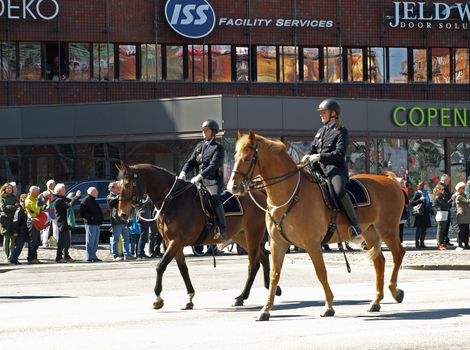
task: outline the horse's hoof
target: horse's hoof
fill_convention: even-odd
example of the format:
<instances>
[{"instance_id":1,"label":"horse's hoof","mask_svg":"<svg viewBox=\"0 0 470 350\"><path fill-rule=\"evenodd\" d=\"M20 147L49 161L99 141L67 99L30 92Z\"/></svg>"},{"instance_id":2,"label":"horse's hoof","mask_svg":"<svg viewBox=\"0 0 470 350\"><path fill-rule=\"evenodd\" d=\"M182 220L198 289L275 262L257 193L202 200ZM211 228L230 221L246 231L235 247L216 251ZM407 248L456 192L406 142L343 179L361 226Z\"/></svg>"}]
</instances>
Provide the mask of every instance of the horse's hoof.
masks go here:
<instances>
[{"instance_id":1,"label":"horse's hoof","mask_svg":"<svg viewBox=\"0 0 470 350\"><path fill-rule=\"evenodd\" d=\"M153 302L153 309L157 310L162 308L164 306L164 302L162 299L161 301L157 301Z\"/></svg>"},{"instance_id":2,"label":"horse's hoof","mask_svg":"<svg viewBox=\"0 0 470 350\"><path fill-rule=\"evenodd\" d=\"M256 321L269 321L270 315L270 313L268 312L262 312L258 317Z\"/></svg>"},{"instance_id":3,"label":"horse's hoof","mask_svg":"<svg viewBox=\"0 0 470 350\"><path fill-rule=\"evenodd\" d=\"M235 299L235 302L234 300L233 306L239 307L237 306L243 306L244 304L244 300L242 299Z\"/></svg>"},{"instance_id":4,"label":"horse's hoof","mask_svg":"<svg viewBox=\"0 0 470 350\"><path fill-rule=\"evenodd\" d=\"M335 312L333 308L328 308L327 310L326 308L320 316L323 317L333 317L335 314Z\"/></svg>"},{"instance_id":5,"label":"horse's hoof","mask_svg":"<svg viewBox=\"0 0 470 350\"><path fill-rule=\"evenodd\" d=\"M276 296L281 296L282 294L282 290L278 285L276 291Z\"/></svg>"},{"instance_id":6,"label":"horse's hoof","mask_svg":"<svg viewBox=\"0 0 470 350\"><path fill-rule=\"evenodd\" d=\"M398 303L402 303L402 302L404 298L404 291L400 289L397 289L397 291L395 295L394 294L394 298Z\"/></svg>"},{"instance_id":7,"label":"horse's hoof","mask_svg":"<svg viewBox=\"0 0 470 350\"><path fill-rule=\"evenodd\" d=\"M182 308L180 309L183 310L193 310L194 306L195 305L191 302L189 302Z\"/></svg>"},{"instance_id":8,"label":"horse's hoof","mask_svg":"<svg viewBox=\"0 0 470 350\"><path fill-rule=\"evenodd\" d=\"M367 311L372 312L379 312L381 308L381 305L377 303L373 303L372 305L371 303L369 310Z\"/></svg>"}]
</instances>

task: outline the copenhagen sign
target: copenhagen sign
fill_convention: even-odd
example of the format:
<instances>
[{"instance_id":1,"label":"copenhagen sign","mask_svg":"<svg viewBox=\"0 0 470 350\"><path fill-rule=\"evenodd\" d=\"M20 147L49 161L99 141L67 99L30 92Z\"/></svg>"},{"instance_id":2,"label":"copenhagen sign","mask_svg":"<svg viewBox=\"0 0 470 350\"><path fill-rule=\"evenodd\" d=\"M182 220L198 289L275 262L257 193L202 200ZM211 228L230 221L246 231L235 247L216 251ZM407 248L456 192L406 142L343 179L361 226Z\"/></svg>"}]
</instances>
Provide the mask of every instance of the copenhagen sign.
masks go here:
<instances>
[{"instance_id":1,"label":"copenhagen sign","mask_svg":"<svg viewBox=\"0 0 470 350\"><path fill-rule=\"evenodd\" d=\"M36 20L40 19L45 20L54 20L59 14L60 10L60 6L57 0L0 0L0 18L5 17L9 19L22 20L31 19ZM52 6L52 12L46 11L45 10L46 5Z\"/></svg>"},{"instance_id":2,"label":"copenhagen sign","mask_svg":"<svg viewBox=\"0 0 470 350\"><path fill-rule=\"evenodd\" d=\"M388 23L390 27L394 28L445 29L467 29L470 18L470 4L466 3L453 3L434 2L428 11L426 8L426 2L393 1L393 15Z\"/></svg>"},{"instance_id":3,"label":"copenhagen sign","mask_svg":"<svg viewBox=\"0 0 470 350\"><path fill-rule=\"evenodd\" d=\"M402 106L394 107L392 114L392 119L395 126L402 127L410 126L415 127L434 127L438 126L443 127L465 127L470 126L468 118L469 113L467 108L460 109L456 108L450 108L446 107L438 108L431 107L427 108L416 107L409 108Z\"/></svg>"}]
</instances>

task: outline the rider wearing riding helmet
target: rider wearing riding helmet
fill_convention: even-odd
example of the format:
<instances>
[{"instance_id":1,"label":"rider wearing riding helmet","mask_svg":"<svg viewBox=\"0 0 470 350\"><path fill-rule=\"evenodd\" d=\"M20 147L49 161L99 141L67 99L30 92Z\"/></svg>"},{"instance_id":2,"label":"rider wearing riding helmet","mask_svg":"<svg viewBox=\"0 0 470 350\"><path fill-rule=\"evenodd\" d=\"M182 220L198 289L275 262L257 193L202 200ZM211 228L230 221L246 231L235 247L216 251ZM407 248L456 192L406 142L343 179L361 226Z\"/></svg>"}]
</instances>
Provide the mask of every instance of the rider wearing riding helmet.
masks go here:
<instances>
[{"instance_id":1,"label":"rider wearing riding helmet","mask_svg":"<svg viewBox=\"0 0 470 350\"><path fill-rule=\"evenodd\" d=\"M216 121L212 120L206 120L202 125L202 135L204 140L197 145L189 160L185 164L179 176L180 179L185 179L187 173L195 169L198 174L189 180L195 184L201 181L204 185L211 195L211 199L218 223L219 229L214 235L214 239L225 239L226 221L224 210L219 195L223 190L223 165L225 152L223 146L215 140L216 135L219 131L219 127Z\"/></svg>"},{"instance_id":2,"label":"rider wearing riding helmet","mask_svg":"<svg viewBox=\"0 0 470 350\"><path fill-rule=\"evenodd\" d=\"M314 163L318 162L321 168L331 183L338 200L351 224L351 230L355 240L360 238L361 232L353 206L349 196L346 194L345 185L348 179L348 169L346 161L346 154L349 140L348 131L344 126L340 116L341 108L338 102L333 99L326 99L320 103L318 110L324 126L318 130L312 143L310 151L303 157L302 161L308 161Z\"/></svg>"}]
</instances>

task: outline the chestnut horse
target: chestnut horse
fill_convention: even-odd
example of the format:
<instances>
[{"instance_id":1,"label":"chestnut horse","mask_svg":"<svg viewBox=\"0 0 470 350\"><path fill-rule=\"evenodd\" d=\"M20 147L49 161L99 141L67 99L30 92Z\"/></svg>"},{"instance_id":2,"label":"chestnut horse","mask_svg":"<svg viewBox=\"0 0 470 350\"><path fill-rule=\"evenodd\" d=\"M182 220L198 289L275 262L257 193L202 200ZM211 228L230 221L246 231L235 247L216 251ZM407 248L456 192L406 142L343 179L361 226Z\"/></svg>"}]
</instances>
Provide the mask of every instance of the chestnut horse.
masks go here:
<instances>
[{"instance_id":1,"label":"chestnut horse","mask_svg":"<svg viewBox=\"0 0 470 350\"><path fill-rule=\"evenodd\" d=\"M206 219L202 209L196 186L188 182L179 179L173 174L162 168L148 164L138 164L131 167L121 163L118 177L121 182L121 188L118 211L119 215L131 217L132 212L142 199L143 195L147 193L159 212L157 222L158 228L165 241L167 248L156 269L157 274L155 288L156 300L153 304L153 309L159 309L163 307L165 301L161 298L162 284L162 278L168 264L175 258L187 290L189 301L183 309L192 309L194 305L192 301L195 292L190 279L183 251L184 246L195 245L204 229L206 224ZM233 240L247 251L249 263L247 280L243 292L235 298L234 306L241 306L248 296L261 262L264 272L264 286L269 289L269 260L268 253L264 248L264 240L266 233L266 229L263 211L252 202L248 196L239 198L243 208L243 215L227 216L227 238ZM266 195L259 190L252 194L262 205L266 206ZM213 231L202 241L197 244L208 244L221 243L212 239ZM281 295L281 289L277 288L276 294Z\"/></svg>"},{"instance_id":2,"label":"chestnut horse","mask_svg":"<svg viewBox=\"0 0 470 350\"><path fill-rule=\"evenodd\" d=\"M271 249L272 269L268 299L258 319L262 321L269 320L270 314L274 301L274 292L277 287L284 258L288 246L293 244L306 250L314 265L317 276L323 287L325 295L325 309L320 316L334 316L333 295L329 285L321 247L321 243L326 234L331 215L330 211L325 204L318 184L309 180L310 175L300 169L290 157L284 144L266 139L251 132L247 136L239 133L236 145L235 165L227 188L233 193L240 194L250 190L250 185L254 176L260 175L268 195L268 207L270 215L266 214L266 222L271 241ZM360 226L376 271L376 295L370 306L369 311L380 311L380 303L383 298L385 259L381 249L382 240L391 251L394 265L389 286L393 298L400 303L404 297L404 292L397 288L398 272L405 253L398 236L400 219L404 205L404 196L397 182L384 175L354 175L368 190L372 205L359 208L357 213ZM349 223L342 212L337 216L337 228L342 241L350 240ZM339 242L336 233L329 242Z\"/></svg>"}]
</instances>

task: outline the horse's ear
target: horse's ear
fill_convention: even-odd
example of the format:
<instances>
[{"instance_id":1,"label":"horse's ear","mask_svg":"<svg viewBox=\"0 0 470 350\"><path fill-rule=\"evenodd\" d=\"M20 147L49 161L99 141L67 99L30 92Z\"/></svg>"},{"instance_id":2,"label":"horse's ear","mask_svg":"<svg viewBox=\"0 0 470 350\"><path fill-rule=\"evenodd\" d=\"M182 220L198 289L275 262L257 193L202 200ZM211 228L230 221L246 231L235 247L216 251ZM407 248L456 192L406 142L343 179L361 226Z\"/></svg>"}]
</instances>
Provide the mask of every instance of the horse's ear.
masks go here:
<instances>
[{"instance_id":1,"label":"horse's ear","mask_svg":"<svg viewBox=\"0 0 470 350\"><path fill-rule=\"evenodd\" d=\"M237 133L237 140L241 138L243 135L238 128Z\"/></svg>"},{"instance_id":2,"label":"horse's ear","mask_svg":"<svg viewBox=\"0 0 470 350\"><path fill-rule=\"evenodd\" d=\"M115 163L115 166L118 171L119 172L120 172L122 168L121 165L122 164L119 164Z\"/></svg>"},{"instance_id":3,"label":"horse's ear","mask_svg":"<svg viewBox=\"0 0 470 350\"><path fill-rule=\"evenodd\" d=\"M249 139L251 144L254 144L256 140L256 136L254 132L250 129L249 134Z\"/></svg>"}]
</instances>

